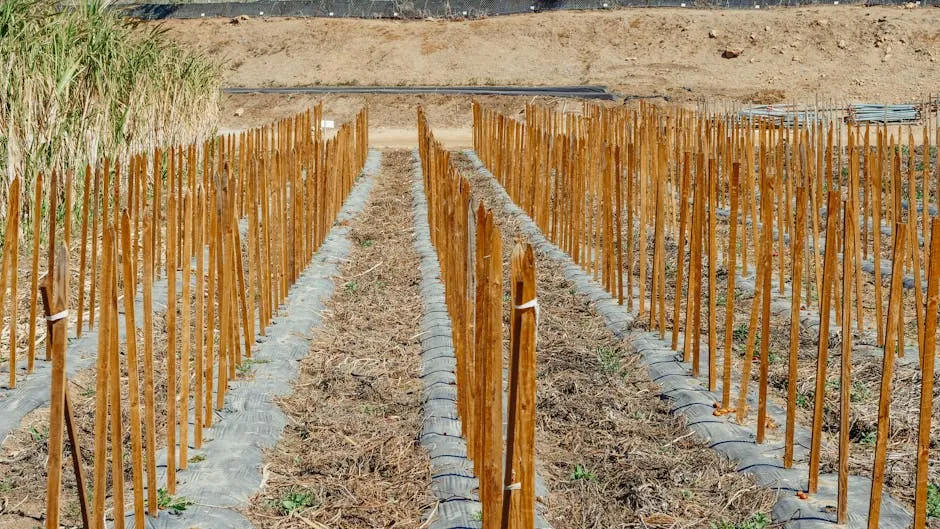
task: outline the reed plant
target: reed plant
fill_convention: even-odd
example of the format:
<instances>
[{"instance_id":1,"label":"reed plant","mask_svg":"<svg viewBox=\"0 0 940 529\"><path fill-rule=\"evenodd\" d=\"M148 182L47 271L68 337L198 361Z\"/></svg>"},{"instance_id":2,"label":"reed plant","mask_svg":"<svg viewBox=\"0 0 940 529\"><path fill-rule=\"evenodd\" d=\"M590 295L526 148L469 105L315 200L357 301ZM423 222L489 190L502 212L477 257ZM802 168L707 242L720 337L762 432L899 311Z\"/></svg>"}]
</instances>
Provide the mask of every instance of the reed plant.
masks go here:
<instances>
[{"instance_id":1,"label":"reed plant","mask_svg":"<svg viewBox=\"0 0 940 529\"><path fill-rule=\"evenodd\" d=\"M133 152L150 150L154 145L192 142L216 131L219 112L221 68L201 53L185 49L165 37L163 29L122 18L119 11L108 9L102 0L83 0L64 9L50 0L3 0L0 4L0 175L0 204L6 204L6 190L14 175L23 178L23 196L32 197L32 184L39 173L83 171L86 164L96 165L106 156L120 161ZM24 215L29 216L30 200L22 200ZM80 186L83 179L73 179Z\"/></svg>"}]
</instances>

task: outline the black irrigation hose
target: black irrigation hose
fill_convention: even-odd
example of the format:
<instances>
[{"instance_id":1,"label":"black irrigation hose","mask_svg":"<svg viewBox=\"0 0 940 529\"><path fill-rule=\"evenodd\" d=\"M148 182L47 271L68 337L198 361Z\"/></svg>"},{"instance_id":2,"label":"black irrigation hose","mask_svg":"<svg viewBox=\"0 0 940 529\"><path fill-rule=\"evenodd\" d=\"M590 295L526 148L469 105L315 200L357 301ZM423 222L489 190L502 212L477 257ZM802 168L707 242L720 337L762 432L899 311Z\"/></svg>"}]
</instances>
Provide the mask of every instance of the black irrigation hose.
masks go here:
<instances>
[{"instance_id":1,"label":"black irrigation hose","mask_svg":"<svg viewBox=\"0 0 940 529\"><path fill-rule=\"evenodd\" d=\"M474 86L314 86L259 88L224 88L222 93L229 94L386 94L409 95L434 94L447 95L467 95L530 96L607 100L611 101L618 99L603 86L586 85L578 86L528 87L510 86L488 86L484 87Z\"/></svg>"}]
</instances>

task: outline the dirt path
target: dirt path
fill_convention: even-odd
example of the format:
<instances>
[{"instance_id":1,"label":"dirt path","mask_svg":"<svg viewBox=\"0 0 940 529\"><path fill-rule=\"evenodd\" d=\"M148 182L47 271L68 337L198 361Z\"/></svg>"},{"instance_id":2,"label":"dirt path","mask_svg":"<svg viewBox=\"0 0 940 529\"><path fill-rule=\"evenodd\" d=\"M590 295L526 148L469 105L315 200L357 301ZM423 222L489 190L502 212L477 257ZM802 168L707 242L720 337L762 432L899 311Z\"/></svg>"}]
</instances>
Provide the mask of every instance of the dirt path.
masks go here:
<instances>
[{"instance_id":1,"label":"dirt path","mask_svg":"<svg viewBox=\"0 0 940 529\"><path fill-rule=\"evenodd\" d=\"M290 421L279 444L266 455L266 488L250 505L247 514L257 527L312 527L311 522L334 528L390 527L413 528L421 525L421 515L434 503L429 494L430 478L428 456L415 440L421 428L420 356L416 325L420 317L418 258L411 242L412 232L409 152L387 152L370 201L363 213L352 223L351 238L354 246L340 276L335 278L336 290L308 355L303 361L292 394L278 402Z\"/></svg>"}]
</instances>

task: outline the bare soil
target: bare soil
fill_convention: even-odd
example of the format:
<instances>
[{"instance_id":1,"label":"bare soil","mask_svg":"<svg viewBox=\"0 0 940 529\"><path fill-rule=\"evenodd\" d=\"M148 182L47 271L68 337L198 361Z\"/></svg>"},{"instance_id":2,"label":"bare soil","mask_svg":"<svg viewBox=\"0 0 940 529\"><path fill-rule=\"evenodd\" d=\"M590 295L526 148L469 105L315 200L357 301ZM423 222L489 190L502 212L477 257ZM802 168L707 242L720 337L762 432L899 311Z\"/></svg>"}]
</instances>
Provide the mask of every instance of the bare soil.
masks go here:
<instances>
[{"instance_id":1,"label":"bare soil","mask_svg":"<svg viewBox=\"0 0 940 529\"><path fill-rule=\"evenodd\" d=\"M646 9L545 13L463 21L421 20L282 19L254 18L233 25L228 19L174 20L162 23L172 38L206 51L228 64L227 86L366 85L505 85L605 84L625 95L664 95L680 100L712 98L761 103L826 101L913 102L937 86L938 70L931 61L940 59L940 10L928 8L827 6L795 8L739 10ZM728 47L743 51L736 59L721 58Z\"/></svg>"}]
</instances>

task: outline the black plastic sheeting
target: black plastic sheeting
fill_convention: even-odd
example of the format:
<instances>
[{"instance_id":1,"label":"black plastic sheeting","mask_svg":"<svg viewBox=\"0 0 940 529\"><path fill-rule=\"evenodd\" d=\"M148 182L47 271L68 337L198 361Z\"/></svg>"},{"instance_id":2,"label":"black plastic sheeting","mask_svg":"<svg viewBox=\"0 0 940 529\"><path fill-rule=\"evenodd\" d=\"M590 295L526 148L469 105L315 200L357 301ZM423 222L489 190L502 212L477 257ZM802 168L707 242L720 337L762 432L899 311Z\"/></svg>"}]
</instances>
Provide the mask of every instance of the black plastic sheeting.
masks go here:
<instances>
[{"instance_id":1,"label":"black plastic sheeting","mask_svg":"<svg viewBox=\"0 0 940 529\"><path fill-rule=\"evenodd\" d=\"M253 88L224 88L222 93L229 94L402 94L406 95L421 94L470 95L530 96L561 97L588 99L615 100L616 96L608 92L605 86L586 85L582 86L533 87L494 86L418 86L414 87L370 86L317 86L295 87Z\"/></svg>"},{"instance_id":2,"label":"black plastic sheeting","mask_svg":"<svg viewBox=\"0 0 940 529\"><path fill-rule=\"evenodd\" d=\"M681 7L746 9L834 4L841 5L902 5L910 3L904 0L554 0L368 0L261 0L246 2L180 3L158 2L117 6L129 16L147 20L173 18L186 19L209 17L237 17L242 15L272 17L395 18L408 19L432 17L437 18L470 18L561 10L611 9L621 7ZM940 0L922 0L913 2L917 6L940 6Z\"/></svg>"}]
</instances>

